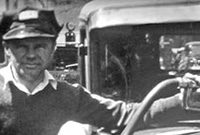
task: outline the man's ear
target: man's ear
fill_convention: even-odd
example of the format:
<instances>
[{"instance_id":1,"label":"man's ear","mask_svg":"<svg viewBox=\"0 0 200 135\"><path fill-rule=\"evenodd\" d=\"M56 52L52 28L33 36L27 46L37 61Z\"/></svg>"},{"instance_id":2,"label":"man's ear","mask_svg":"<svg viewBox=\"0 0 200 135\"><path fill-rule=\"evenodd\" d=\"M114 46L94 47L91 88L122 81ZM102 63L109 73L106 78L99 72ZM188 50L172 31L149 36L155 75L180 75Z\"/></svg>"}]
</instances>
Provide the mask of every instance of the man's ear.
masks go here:
<instances>
[{"instance_id":1,"label":"man's ear","mask_svg":"<svg viewBox=\"0 0 200 135\"><path fill-rule=\"evenodd\" d=\"M3 40L2 44L5 49L8 49L8 43L4 41Z\"/></svg>"},{"instance_id":2,"label":"man's ear","mask_svg":"<svg viewBox=\"0 0 200 135\"><path fill-rule=\"evenodd\" d=\"M9 45L8 43L3 41L2 44L4 48L4 51L7 56L10 56Z\"/></svg>"}]
</instances>

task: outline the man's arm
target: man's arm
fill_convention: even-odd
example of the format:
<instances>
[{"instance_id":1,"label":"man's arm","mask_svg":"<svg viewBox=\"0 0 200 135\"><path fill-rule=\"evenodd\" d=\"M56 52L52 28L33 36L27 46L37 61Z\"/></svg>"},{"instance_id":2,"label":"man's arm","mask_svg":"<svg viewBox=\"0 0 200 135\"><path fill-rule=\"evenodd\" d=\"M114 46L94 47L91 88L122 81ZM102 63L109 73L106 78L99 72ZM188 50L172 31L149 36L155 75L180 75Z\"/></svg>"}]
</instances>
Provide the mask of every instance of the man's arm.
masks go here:
<instances>
[{"instance_id":1,"label":"man's arm","mask_svg":"<svg viewBox=\"0 0 200 135\"><path fill-rule=\"evenodd\" d=\"M86 92L84 89L80 88L80 93L79 103L80 103L77 111L77 115L75 116L75 120L76 120L83 123L87 123L98 127L104 127L110 129L123 129L127 124L129 120L131 115L134 114L140 105L140 103L132 103L128 104L122 101L115 101L111 99L104 98L100 96ZM177 110L182 111L183 111L182 107L182 103L179 97L179 94L176 95L168 98L160 99L154 102L147 113L145 115L141 124L139 127L143 127L149 124L153 123L160 122L160 118L164 119L168 116L173 115ZM168 119L171 118L170 116Z\"/></svg>"},{"instance_id":2,"label":"man's arm","mask_svg":"<svg viewBox=\"0 0 200 135\"><path fill-rule=\"evenodd\" d=\"M182 100L180 98L180 94L177 94L171 97L159 99L154 102L148 111L145 115L143 119L143 123L147 126L157 123L161 124L168 123L174 121L174 122L182 118L181 114L185 113L185 111L182 106ZM177 116L178 114L178 118Z\"/></svg>"}]
</instances>

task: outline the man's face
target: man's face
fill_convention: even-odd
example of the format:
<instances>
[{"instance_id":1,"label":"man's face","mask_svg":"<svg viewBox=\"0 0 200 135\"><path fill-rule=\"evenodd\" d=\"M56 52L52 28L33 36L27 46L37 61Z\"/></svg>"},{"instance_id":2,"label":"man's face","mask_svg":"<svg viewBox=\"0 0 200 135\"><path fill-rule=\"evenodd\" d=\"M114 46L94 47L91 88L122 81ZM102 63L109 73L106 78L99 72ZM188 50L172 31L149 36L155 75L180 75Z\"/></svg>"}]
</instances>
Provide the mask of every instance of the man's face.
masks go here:
<instances>
[{"instance_id":1,"label":"man's face","mask_svg":"<svg viewBox=\"0 0 200 135\"><path fill-rule=\"evenodd\" d=\"M7 47L8 52L10 56L10 59L14 66L19 76L25 79L37 79L43 75L44 70L45 70L51 61L53 57L55 40L54 40L50 38L26 38L28 39L13 40L9 41Z\"/></svg>"}]
</instances>

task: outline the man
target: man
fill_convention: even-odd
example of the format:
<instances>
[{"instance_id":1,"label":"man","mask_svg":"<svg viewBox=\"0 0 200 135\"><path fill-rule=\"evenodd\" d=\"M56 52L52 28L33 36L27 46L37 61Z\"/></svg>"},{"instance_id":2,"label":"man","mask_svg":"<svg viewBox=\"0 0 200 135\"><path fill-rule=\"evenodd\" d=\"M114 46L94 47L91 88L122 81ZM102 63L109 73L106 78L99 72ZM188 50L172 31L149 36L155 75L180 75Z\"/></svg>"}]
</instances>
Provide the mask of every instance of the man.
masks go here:
<instances>
[{"instance_id":1,"label":"man","mask_svg":"<svg viewBox=\"0 0 200 135\"><path fill-rule=\"evenodd\" d=\"M61 29L61 28L57 22L53 11L42 10L31 8L26 8L16 13L13 17L12 23L5 34L3 36L3 44L5 48L6 55L8 55L10 60L8 65L0 70L1 89L0 90L0 126L2 134L38 135L56 135L62 125L71 120L96 126L97 127L104 127L109 130L116 129L123 129L127 123L131 114L138 108L139 104L137 103L127 104L122 101L115 101L98 96L90 93L81 86L74 86L66 82L56 81L46 69L51 62L56 46L56 39ZM173 112L177 107L181 108L181 101L178 94L176 96L160 100L156 102L145 116L143 120L144 124L151 122L156 115L165 114L167 109Z\"/></svg>"}]
</instances>

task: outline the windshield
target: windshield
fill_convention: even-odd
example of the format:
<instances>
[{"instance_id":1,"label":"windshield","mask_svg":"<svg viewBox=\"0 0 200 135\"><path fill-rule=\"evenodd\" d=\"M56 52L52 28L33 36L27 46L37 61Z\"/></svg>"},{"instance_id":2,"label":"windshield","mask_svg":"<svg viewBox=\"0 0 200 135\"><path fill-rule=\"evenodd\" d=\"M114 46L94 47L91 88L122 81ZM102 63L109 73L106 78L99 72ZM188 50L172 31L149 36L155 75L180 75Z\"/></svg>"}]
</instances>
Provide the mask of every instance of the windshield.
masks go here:
<instances>
[{"instance_id":1,"label":"windshield","mask_svg":"<svg viewBox=\"0 0 200 135\"><path fill-rule=\"evenodd\" d=\"M137 101L141 100L152 87L159 82L166 78L170 77L169 71L180 71L194 69L199 69L196 67L199 67L197 58L199 51L194 51L200 49L200 44L192 44L193 41L200 43L199 28L196 28L196 24L189 24L158 24L138 26L118 26L92 30L90 33L90 45L89 52L92 57L90 57L90 68L91 87L94 92L102 95L107 97L111 97L115 99L133 99ZM183 58L186 58L187 55L190 60L190 64L183 64ZM192 43L189 46L188 43Z\"/></svg>"}]
</instances>

